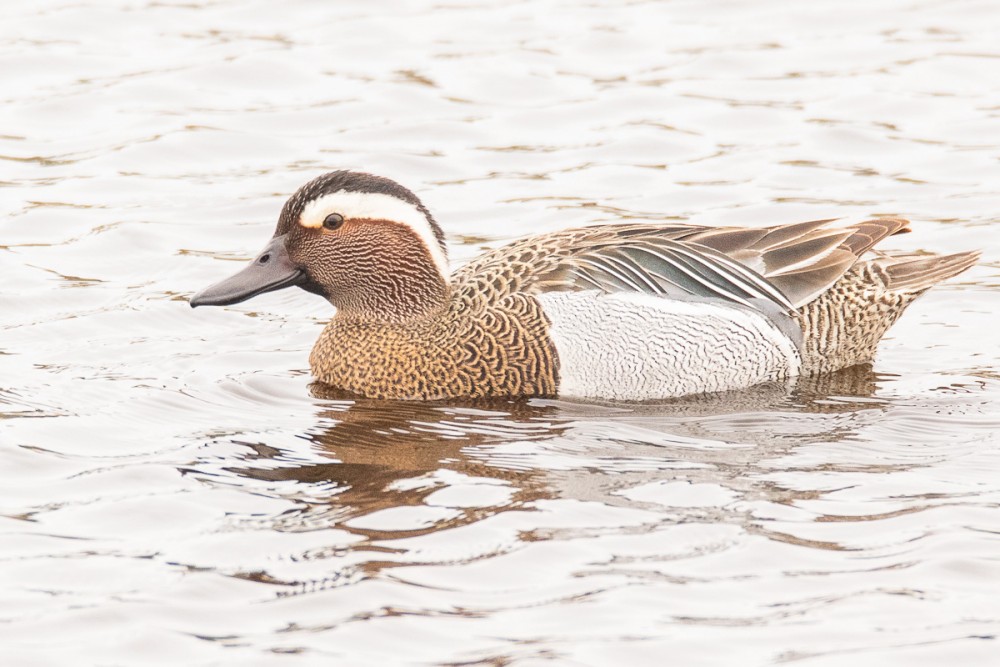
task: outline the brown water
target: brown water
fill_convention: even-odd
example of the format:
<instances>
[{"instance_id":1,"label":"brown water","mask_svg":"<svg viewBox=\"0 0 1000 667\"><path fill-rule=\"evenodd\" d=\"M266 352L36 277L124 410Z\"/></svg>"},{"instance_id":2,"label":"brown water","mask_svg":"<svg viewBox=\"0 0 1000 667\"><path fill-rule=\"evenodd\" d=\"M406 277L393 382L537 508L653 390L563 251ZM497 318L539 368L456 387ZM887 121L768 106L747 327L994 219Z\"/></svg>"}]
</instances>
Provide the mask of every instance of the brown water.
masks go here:
<instances>
[{"instance_id":1,"label":"brown water","mask_svg":"<svg viewBox=\"0 0 1000 667\"><path fill-rule=\"evenodd\" d=\"M0 6L0 648L2 665L634 665L1000 665L1000 271L1000 5L995 1L739 2L172 2L21 0ZM915 233L891 241L892 248L936 251L985 250L983 264L923 297L890 333L874 366L803 384L650 407L559 401L434 405L334 401L310 388L306 356L330 308L300 290L267 295L233 308L190 311L185 298L252 256L269 236L283 199L301 183L331 168L360 168L393 177L418 191L448 231L456 263L520 234L626 219L755 224L895 212L914 219Z\"/></svg>"}]
</instances>

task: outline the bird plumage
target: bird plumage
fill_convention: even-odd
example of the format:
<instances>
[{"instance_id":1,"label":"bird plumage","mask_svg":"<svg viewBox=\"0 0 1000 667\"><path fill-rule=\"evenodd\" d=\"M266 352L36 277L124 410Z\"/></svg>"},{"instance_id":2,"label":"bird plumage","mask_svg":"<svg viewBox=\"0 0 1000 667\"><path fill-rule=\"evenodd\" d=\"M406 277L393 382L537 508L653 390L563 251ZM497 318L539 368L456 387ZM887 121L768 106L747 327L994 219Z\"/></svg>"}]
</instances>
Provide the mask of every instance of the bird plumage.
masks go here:
<instances>
[{"instance_id":1,"label":"bird plumage","mask_svg":"<svg viewBox=\"0 0 1000 667\"><path fill-rule=\"evenodd\" d=\"M350 393L377 398L430 399L457 397L570 395L629 400L643 400L744 387L764 381L833 370L871 360L881 336L915 298L934 284L968 269L979 256L974 252L940 255L889 254L872 249L887 236L909 231L909 222L893 216L846 225L827 220L763 227L708 227L686 224L614 224L564 230L528 237L487 252L447 276L442 262L446 252L438 224L414 194L390 180L366 174L334 172L308 183L286 203L268 251L238 276L207 289L192 299L192 305L233 303L241 288L248 296L293 283L324 296L339 309L318 339L309 360L317 380ZM346 221L335 229L324 229L325 216L335 212Z\"/></svg>"}]
</instances>

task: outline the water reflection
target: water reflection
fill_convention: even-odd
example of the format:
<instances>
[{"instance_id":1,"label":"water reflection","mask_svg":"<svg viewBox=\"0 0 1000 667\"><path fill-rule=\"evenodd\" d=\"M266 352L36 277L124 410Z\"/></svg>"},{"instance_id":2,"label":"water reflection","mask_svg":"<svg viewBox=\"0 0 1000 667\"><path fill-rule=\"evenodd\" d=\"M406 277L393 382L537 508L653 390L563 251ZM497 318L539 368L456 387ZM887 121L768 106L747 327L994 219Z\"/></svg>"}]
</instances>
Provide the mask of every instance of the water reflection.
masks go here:
<instances>
[{"instance_id":1,"label":"water reflection","mask_svg":"<svg viewBox=\"0 0 1000 667\"><path fill-rule=\"evenodd\" d=\"M390 508L420 506L441 484L426 478L441 470L455 471L465 477L501 480L518 491L505 506L534 500L544 495L538 472L506 469L490 465L470 452L470 448L508 441L522 442L552 437L567 427L546 418L555 412L549 407L522 401L500 401L469 406L362 400L334 404L319 413L319 422L304 435L314 446L317 453L336 462L316 462L272 468L256 466L281 457L282 451L262 445L252 445L258 456L253 467L233 468L229 471L252 480L294 482L328 489L330 507L320 509L329 516L331 524L342 528L352 518ZM482 507L434 526L433 530L456 526L482 516ZM360 531L371 537L391 537L422 532L419 527L411 531ZM315 516L309 516L310 525L315 526Z\"/></svg>"},{"instance_id":2,"label":"water reflection","mask_svg":"<svg viewBox=\"0 0 1000 667\"><path fill-rule=\"evenodd\" d=\"M280 516L281 529L312 530L322 526L345 529L369 540L399 539L463 526L512 508L526 508L540 500L575 499L621 505L620 491L646 483L677 479L700 484L711 483L742 497L748 490L746 473L762 460L784 455L800 444L848 439L861 422L851 417L864 412L871 420L885 405L873 397L879 380L866 365L818 378L804 378L790 385L775 384L722 394L688 397L659 403L622 405L533 399L435 403L345 400L317 384L311 390L324 402L315 425L304 433L317 457L300 462L266 443L240 442L251 450L243 465L225 470L249 482L278 483L283 496L302 499L299 509ZM429 504L449 509L440 516L417 514L385 527L354 521L383 511L428 506L428 499L448 487L461 487L461 493ZM488 486L505 491L482 500L479 491Z\"/></svg>"}]
</instances>

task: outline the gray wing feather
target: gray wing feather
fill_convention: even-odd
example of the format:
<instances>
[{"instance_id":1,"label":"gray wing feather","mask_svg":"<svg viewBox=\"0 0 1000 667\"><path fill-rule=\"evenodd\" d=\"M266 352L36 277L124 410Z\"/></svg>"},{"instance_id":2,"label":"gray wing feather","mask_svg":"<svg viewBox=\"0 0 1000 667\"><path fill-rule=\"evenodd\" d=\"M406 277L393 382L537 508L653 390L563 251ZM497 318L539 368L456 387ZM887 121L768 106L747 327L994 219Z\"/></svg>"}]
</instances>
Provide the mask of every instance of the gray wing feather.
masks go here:
<instances>
[{"instance_id":1,"label":"gray wing feather","mask_svg":"<svg viewBox=\"0 0 1000 667\"><path fill-rule=\"evenodd\" d=\"M796 308L810 301L835 283L872 246L887 235L907 231L907 221L897 218L882 218L844 227L829 227L830 219L762 228L712 228L690 225L609 225L566 232L564 243L553 243L546 258L528 280L534 291L597 289L608 293L624 291L639 292L667 297L719 299L762 310L762 304L786 314L796 313Z\"/></svg>"},{"instance_id":2,"label":"gray wing feather","mask_svg":"<svg viewBox=\"0 0 1000 667\"><path fill-rule=\"evenodd\" d=\"M632 291L664 296L722 299L750 307L753 299L764 299L772 302L787 312L794 312L795 308L783 293L754 271L709 248L662 239L655 243L642 239L611 246L599 246L572 258L571 273L589 288L597 287L607 292Z\"/></svg>"}]
</instances>

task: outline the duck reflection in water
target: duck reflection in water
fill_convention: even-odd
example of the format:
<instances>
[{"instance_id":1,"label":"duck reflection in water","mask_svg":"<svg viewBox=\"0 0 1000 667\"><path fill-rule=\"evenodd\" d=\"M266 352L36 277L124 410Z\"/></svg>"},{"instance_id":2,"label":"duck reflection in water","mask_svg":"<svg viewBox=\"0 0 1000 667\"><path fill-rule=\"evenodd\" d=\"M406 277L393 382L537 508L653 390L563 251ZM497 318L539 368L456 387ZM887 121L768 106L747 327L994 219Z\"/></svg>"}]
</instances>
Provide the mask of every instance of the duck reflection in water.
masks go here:
<instances>
[{"instance_id":1,"label":"duck reflection in water","mask_svg":"<svg viewBox=\"0 0 1000 667\"><path fill-rule=\"evenodd\" d=\"M410 537L465 525L505 511L532 509L536 500L572 499L616 505L635 504L622 498L619 491L654 481L680 481L716 484L742 497L750 492L774 496L795 493L749 477L761 461L783 456L800 444L843 440L877 419L886 404L873 398L879 379L866 364L827 375L800 379L796 385L762 385L743 391L687 397L654 404L601 404L539 399L425 403L349 399L315 383L312 394L323 401L318 423L304 435L329 462L296 463L284 458L282 451L263 444L240 443L253 448L252 464L227 470L249 480L310 485L309 502L282 517L283 529L337 527L374 541ZM401 530L358 528L351 520L392 508L425 506L428 496L448 486L497 484L510 492L498 504L461 506L447 518Z\"/></svg>"}]
</instances>

